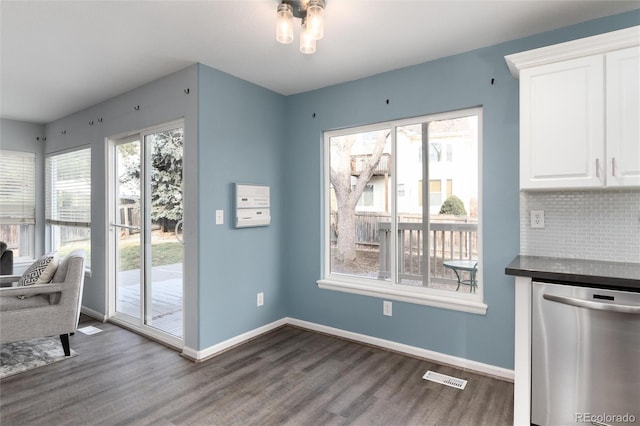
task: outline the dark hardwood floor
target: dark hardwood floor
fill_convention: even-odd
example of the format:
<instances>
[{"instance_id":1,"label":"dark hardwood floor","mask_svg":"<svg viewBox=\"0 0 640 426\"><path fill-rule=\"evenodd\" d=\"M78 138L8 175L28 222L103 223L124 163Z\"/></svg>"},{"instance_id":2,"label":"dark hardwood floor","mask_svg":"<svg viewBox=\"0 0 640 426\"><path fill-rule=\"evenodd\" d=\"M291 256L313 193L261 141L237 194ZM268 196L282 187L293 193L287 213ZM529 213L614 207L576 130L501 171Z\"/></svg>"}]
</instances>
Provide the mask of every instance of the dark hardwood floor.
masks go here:
<instances>
[{"instance_id":1,"label":"dark hardwood floor","mask_svg":"<svg viewBox=\"0 0 640 426\"><path fill-rule=\"evenodd\" d=\"M6 426L22 424L33 425L188 425L342 425L346 424L411 425L498 425L513 424L513 383L495 379L376 348L289 326L280 328L204 362L196 363L183 358L175 351L111 324L104 324L83 316L80 326L93 325L104 331L95 335L74 334L71 338L71 346L79 356L0 380L0 424ZM428 369L468 380L466 388L461 390L423 380L422 376Z\"/></svg>"}]
</instances>

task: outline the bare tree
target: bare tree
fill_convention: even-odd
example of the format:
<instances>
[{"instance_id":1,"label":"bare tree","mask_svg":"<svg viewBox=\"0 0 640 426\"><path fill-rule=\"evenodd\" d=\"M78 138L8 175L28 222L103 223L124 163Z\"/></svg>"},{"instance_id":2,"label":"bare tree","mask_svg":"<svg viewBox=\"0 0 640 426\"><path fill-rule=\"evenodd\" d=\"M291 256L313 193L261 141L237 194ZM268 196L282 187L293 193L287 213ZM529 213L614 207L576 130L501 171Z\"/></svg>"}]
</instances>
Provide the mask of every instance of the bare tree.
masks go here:
<instances>
[{"instance_id":1,"label":"bare tree","mask_svg":"<svg viewBox=\"0 0 640 426\"><path fill-rule=\"evenodd\" d=\"M365 163L353 187L351 183L353 174L352 167L352 148L356 141L356 134L332 139L331 149L336 158L331 160L330 175L330 180L335 192L337 207L337 260L342 261L353 261L356 257L356 235L355 208L367 184L373 175L383 153L386 141L389 136L389 132L381 132L377 135L375 147Z\"/></svg>"}]
</instances>

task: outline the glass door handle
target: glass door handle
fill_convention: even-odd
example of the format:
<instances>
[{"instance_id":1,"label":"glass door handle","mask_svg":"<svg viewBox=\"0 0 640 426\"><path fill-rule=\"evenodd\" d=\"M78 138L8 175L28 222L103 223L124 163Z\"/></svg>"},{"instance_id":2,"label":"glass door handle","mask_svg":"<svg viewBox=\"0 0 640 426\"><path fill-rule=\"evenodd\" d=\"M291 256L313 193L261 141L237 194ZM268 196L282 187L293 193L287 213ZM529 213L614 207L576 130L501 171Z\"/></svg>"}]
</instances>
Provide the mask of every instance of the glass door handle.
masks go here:
<instances>
[{"instance_id":1,"label":"glass door handle","mask_svg":"<svg viewBox=\"0 0 640 426\"><path fill-rule=\"evenodd\" d=\"M547 294L543 294L543 298L547 300L572 306L604 311L633 314L640 315L640 306L624 305L597 302L569 297Z\"/></svg>"},{"instance_id":2,"label":"glass door handle","mask_svg":"<svg viewBox=\"0 0 640 426\"><path fill-rule=\"evenodd\" d=\"M110 224L111 227L123 228L124 229L135 230L140 231L141 229L142 228L138 226L134 226L115 224Z\"/></svg>"}]
</instances>

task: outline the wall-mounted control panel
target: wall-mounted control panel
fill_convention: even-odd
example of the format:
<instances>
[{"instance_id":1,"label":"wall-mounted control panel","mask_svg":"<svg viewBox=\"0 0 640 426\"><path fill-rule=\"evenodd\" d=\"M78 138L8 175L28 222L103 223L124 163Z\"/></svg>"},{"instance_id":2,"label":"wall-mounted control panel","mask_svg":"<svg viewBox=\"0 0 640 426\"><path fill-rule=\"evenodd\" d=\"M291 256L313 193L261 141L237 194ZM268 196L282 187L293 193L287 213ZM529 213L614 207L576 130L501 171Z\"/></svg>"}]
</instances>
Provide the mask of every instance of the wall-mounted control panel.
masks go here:
<instances>
[{"instance_id":1,"label":"wall-mounted control panel","mask_svg":"<svg viewBox=\"0 0 640 426\"><path fill-rule=\"evenodd\" d=\"M235 183L235 200L236 206L235 213L235 228L266 226L270 225L270 187L266 185L251 185Z\"/></svg>"}]
</instances>

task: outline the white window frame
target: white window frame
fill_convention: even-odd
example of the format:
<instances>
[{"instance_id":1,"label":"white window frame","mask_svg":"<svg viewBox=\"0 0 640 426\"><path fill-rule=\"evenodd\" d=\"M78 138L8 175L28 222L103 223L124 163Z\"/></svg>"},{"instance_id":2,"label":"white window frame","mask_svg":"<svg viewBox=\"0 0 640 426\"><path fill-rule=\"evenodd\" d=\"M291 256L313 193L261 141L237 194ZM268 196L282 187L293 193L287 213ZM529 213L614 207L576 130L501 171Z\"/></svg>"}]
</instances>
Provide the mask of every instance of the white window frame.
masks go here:
<instances>
[{"instance_id":1,"label":"white window frame","mask_svg":"<svg viewBox=\"0 0 640 426\"><path fill-rule=\"evenodd\" d=\"M93 183L91 176L91 145L82 146L67 150L54 152L50 153L45 156L45 222L47 237L47 251L51 252L59 249L53 246L53 233L52 226L80 228L87 228L91 233L91 220L88 222L75 222L49 218L51 206L49 205L51 188L50 184L49 167L49 161L53 158L68 154L74 153L80 151L88 151L90 160L89 165L89 177L91 184ZM85 266L85 270L89 275L91 271L90 255L88 256ZM91 192L89 210L91 213ZM91 236L89 241L91 245Z\"/></svg>"},{"instance_id":2,"label":"white window frame","mask_svg":"<svg viewBox=\"0 0 640 426\"><path fill-rule=\"evenodd\" d=\"M411 303L485 315L488 307L484 302L483 256L482 219L482 149L483 119L481 107L477 107L444 113L390 121L386 122L325 132L323 142L323 190L324 194L323 223L323 277L316 282L319 288ZM478 252L478 270L477 274L478 286L476 293L460 292L423 287L410 286L397 283L396 256L391 255L391 267L392 277L390 281L332 273L330 264L331 234L329 205L330 207L330 138L343 135L387 129L391 129L393 169L398 171L395 136L397 127L440 120L458 118L471 115L478 115L478 226L477 230ZM397 189L392 193L392 217L397 217ZM396 239L391 237L391 253L396 253ZM396 221L392 221L392 236L397 232ZM428 182L430 176L424 176L423 181ZM428 212L428 206L423 206Z\"/></svg>"},{"instance_id":3,"label":"white window frame","mask_svg":"<svg viewBox=\"0 0 640 426\"><path fill-rule=\"evenodd\" d=\"M23 194L21 202L22 206L19 210L23 210L20 214L17 209L2 209L3 215L0 219L0 224L4 225L21 226L28 226L28 247L19 250L21 256L14 257L14 266L19 268L22 263L31 262L35 256L35 233L36 217L35 213L36 203L36 154L32 152L27 152L8 150L0 150L0 156L7 158L12 158L17 162L19 158L30 160L31 174L29 182L25 182L20 191ZM3 170L3 173L12 173L15 177L17 170L11 170L7 171ZM5 164L10 167L11 160ZM7 200L0 200L3 205ZM21 254L25 251L29 253L26 255ZM29 177L26 173L21 177ZM23 196L28 193L28 197ZM13 207L17 207L17 202Z\"/></svg>"}]
</instances>

